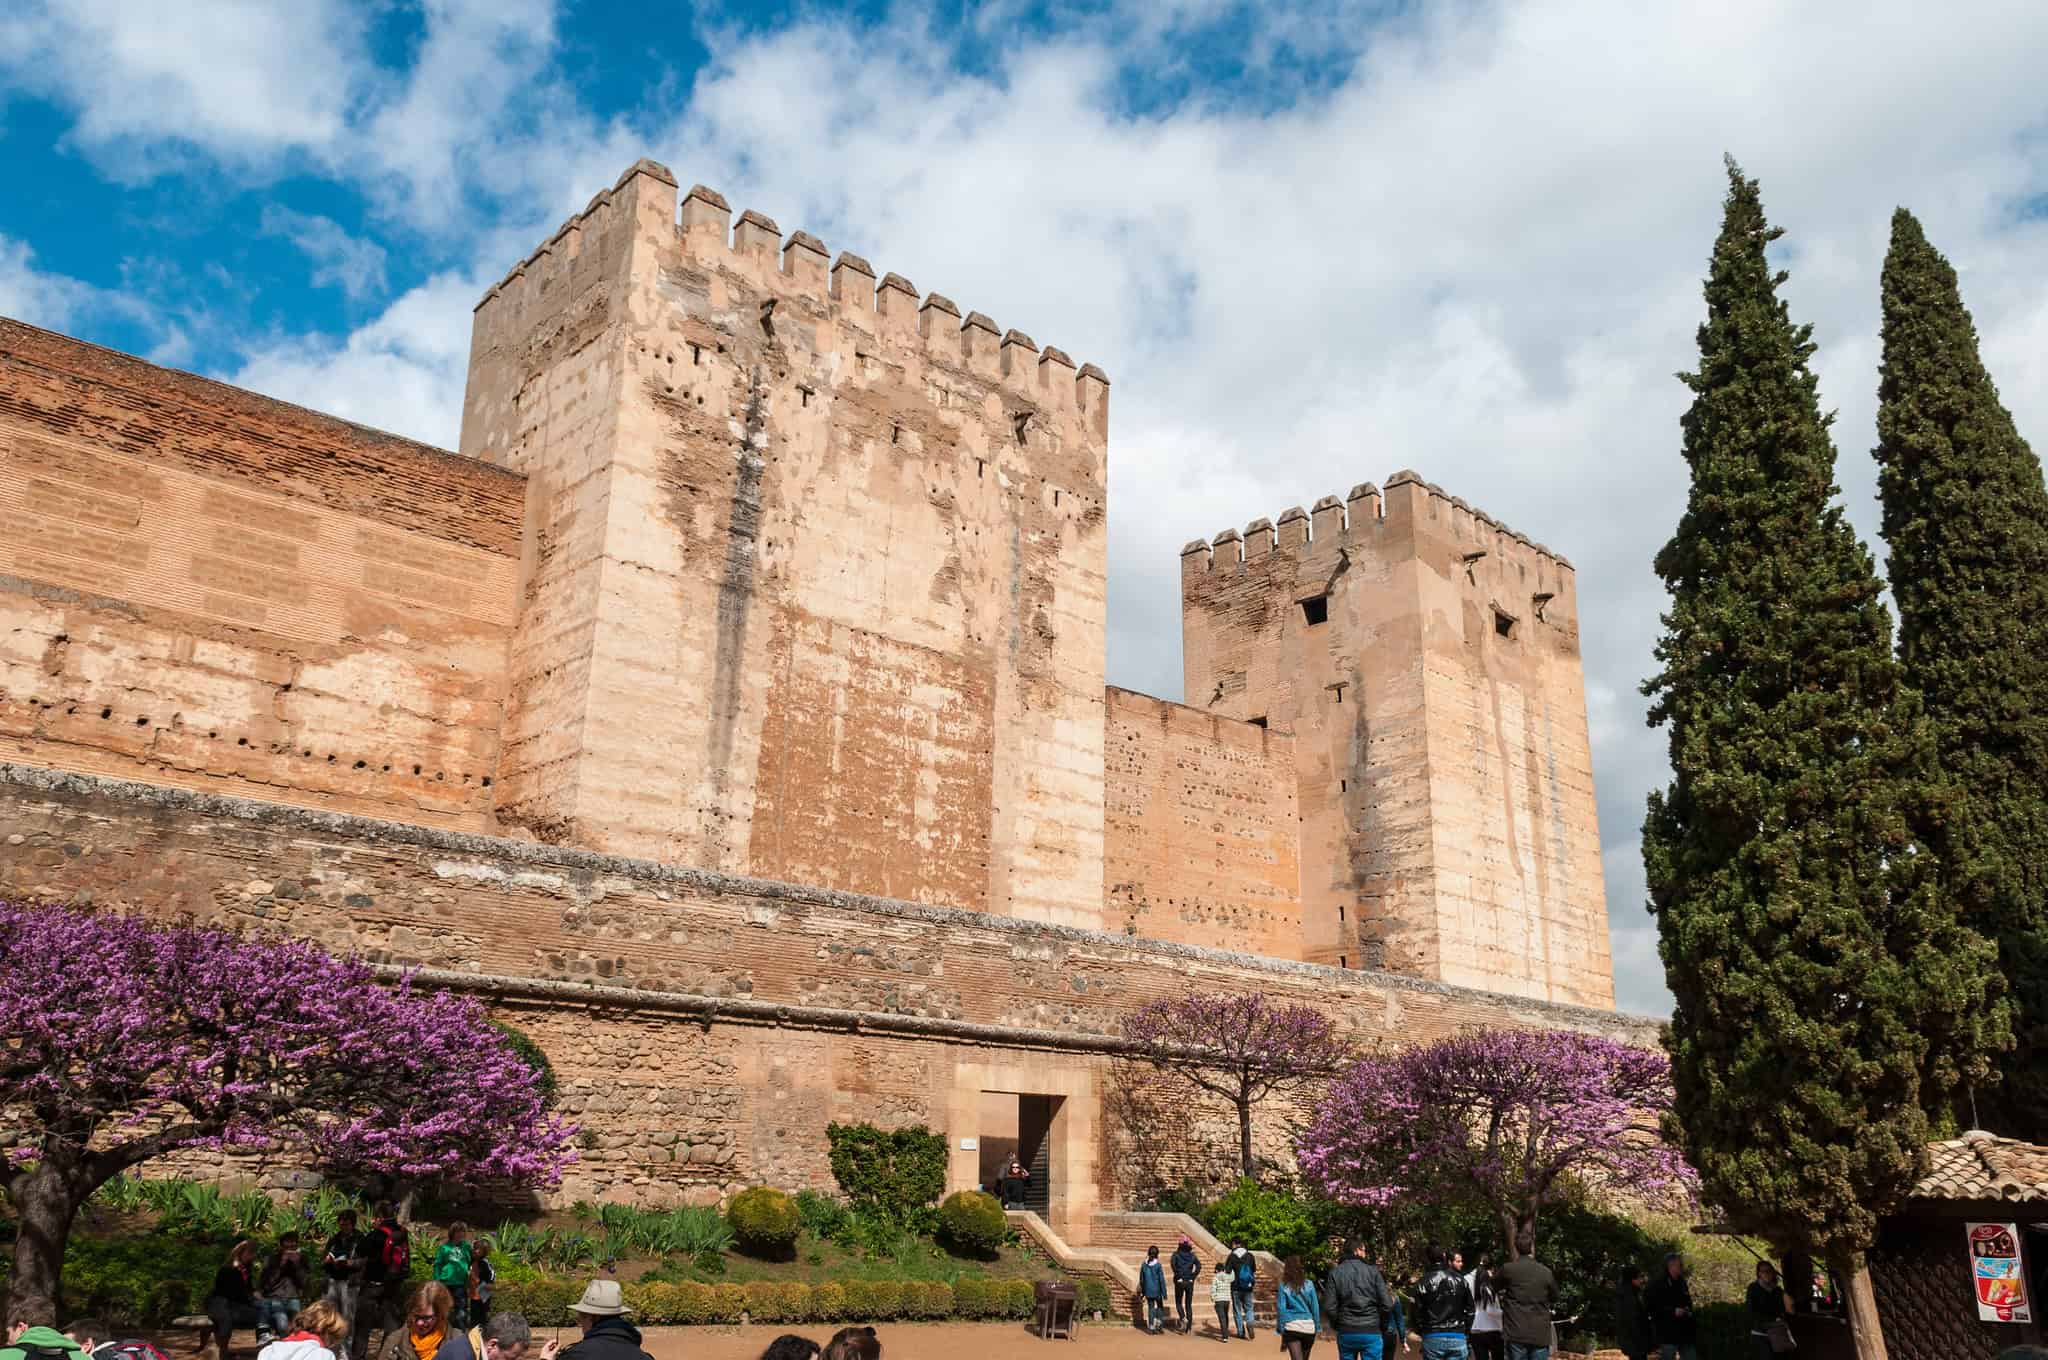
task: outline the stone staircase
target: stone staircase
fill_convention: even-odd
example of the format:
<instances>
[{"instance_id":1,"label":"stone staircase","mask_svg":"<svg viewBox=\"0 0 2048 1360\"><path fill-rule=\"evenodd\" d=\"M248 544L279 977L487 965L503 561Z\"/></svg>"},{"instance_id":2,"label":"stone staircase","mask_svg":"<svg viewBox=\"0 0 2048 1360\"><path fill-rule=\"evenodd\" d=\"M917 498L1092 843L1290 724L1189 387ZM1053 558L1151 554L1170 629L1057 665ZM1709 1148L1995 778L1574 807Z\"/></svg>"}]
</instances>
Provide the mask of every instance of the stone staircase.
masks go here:
<instances>
[{"instance_id":1,"label":"stone staircase","mask_svg":"<svg viewBox=\"0 0 2048 1360\"><path fill-rule=\"evenodd\" d=\"M1138 1295L1138 1272L1149 1246L1159 1246L1163 1262L1185 1234L1204 1263L1195 1294L1197 1322L1211 1315L1207 1284L1215 1263L1226 1255L1227 1247L1189 1216L1175 1213L1098 1212L1085 1224L1086 1243L1072 1242L1055 1231L1036 1211L1010 1209L1006 1215L1011 1224L1054 1264L1070 1276L1101 1278L1109 1287L1114 1312L1138 1325L1143 1321L1143 1307ZM1255 1296L1255 1316L1270 1319L1280 1268L1278 1259L1266 1253L1254 1253L1260 1267Z\"/></svg>"}]
</instances>

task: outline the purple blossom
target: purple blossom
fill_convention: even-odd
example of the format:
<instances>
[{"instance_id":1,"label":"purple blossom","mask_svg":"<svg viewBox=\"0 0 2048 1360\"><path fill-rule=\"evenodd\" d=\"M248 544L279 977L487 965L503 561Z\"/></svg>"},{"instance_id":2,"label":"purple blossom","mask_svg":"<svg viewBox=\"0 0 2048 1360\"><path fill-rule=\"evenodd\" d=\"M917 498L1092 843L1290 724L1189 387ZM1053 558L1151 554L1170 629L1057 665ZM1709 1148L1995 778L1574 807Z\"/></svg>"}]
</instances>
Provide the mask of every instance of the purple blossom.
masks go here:
<instances>
[{"instance_id":1,"label":"purple blossom","mask_svg":"<svg viewBox=\"0 0 2048 1360\"><path fill-rule=\"evenodd\" d=\"M554 1185L568 1159L571 1130L545 1110L535 1075L489 1024L476 998L381 984L364 962L333 958L303 940L245 938L227 931L160 924L136 917L0 904L0 1009L12 1022L0 1076L0 1105L33 1112L27 1146L47 1153L49 1144L145 1127L157 1153L192 1147L295 1148L333 1169L472 1182L508 1179Z\"/></svg>"},{"instance_id":2,"label":"purple blossom","mask_svg":"<svg viewBox=\"0 0 2048 1360\"><path fill-rule=\"evenodd\" d=\"M1673 1101L1669 1062L1663 1054L1587 1035L1552 1031L1477 1031L1361 1061L1332 1086L1296 1147L1303 1177L1322 1194L1345 1204L1377 1207L1401 1198L1443 1203L1476 1198L1491 1207L1510 1231L1533 1225L1542 1206L1557 1199L1574 1183L1619 1187L1648 1202L1690 1199L1695 1173L1658 1130Z\"/></svg>"},{"instance_id":3,"label":"purple blossom","mask_svg":"<svg viewBox=\"0 0 2048 1360\"><path fill-rule=\"evenodd\" d=\"M1263 993L1218 993L1190 991L1149 1003L1125 1019L1124 1034L1140 1045L1142 1058L1164 1072L1231 1102L1238 1114L1241 1172L1253 1177L1252 1107L1276 1093L1307 1086L1334 1073L1352 1052L1327 1015L1306 1005L1277 1004Z\"/></svg>"}]
</instances>

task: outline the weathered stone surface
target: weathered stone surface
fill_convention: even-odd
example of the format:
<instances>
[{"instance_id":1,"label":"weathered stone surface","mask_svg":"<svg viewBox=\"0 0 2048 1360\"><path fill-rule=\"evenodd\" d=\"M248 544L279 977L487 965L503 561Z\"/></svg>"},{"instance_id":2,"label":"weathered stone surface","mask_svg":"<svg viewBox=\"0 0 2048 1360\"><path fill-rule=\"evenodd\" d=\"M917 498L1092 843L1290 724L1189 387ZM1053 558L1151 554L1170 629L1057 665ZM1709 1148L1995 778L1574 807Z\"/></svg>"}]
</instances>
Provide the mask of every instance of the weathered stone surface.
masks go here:
<instances>
[{"instance_id":1,"label":"weathered stone surface","mask_svg":"<svg viewBox=\"0 0 2048 1360\"><path fill-rule=\"evenodd\" d=\"M1382 497L1367 483L1352 490L1347 516L1319 500L1311 541L1289 534L1271 551L1188 553L1182 557L1185 686L1189 704L1211 714L1259 722L1293 735L1301 829L1303 958L1385 968L1497 991L1609 1007L1613 989L1576 611L1575 575L1569 566L1460 507L1410 472L1396 472Z\"/></svg>"},{"instance_id":2,"label":"weathered stone surface","mask_svg":"<svg viewBox=\"0 0 2048 1360\"><path fill-rule=\"evenodd\" d=\"M825 1125L852 1119L945 1129L955 1188L977 1181L984 1112L1028 1097L1046 1134L1056 1227L1083 1244L1094 1209L1190 1178L1222 1184L1234 1158L1234 1117L1135 1079L1119 1028L1131 1009L1180 989L1259 990L1326 1008L1364 1042L1397 1043L1477 1025L1571 1026L1651 1042L1648 1024L1613 1014L1571 568L1409 472L1184 547L1185 705L1103 686L1107 376L890 274L775 227L642 161L557 230L478 303L459 457L0 320L0 892L294 933L447 986L480 990L549 1052L584 1146L563 1196L711 1203L750 1183L826 1186ZM272 1187L299 1173L231 1157L208 1165ZM1260 1148L1283 1157L1290 1110L1261 1112Z\"/></svg>"}]
</instances>

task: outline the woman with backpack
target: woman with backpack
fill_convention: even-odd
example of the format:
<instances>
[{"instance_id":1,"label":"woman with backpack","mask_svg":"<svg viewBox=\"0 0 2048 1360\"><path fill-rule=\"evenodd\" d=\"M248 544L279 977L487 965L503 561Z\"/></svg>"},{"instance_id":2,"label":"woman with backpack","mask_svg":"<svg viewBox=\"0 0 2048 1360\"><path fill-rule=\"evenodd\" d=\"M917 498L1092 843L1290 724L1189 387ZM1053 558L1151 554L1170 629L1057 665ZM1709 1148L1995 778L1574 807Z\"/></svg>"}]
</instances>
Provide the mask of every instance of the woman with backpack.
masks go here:
<instances>
[{"instance_id":1,"label":"woman with backpack","mask_svg":"<svg viewBox=\"0 0 2048 1360\"><path fill-rule=\"evenodd\" d=\"M352 1321L351 1360L366 1360L373 1325L389 1334L401 1327L404 1299L409 1283L411 1257L409 1233L398 1220L397 1206L387 1201L379 1206L378 1217L373 1227L363 1235L363 1284L356 1315Z\"/></svg>"},{"instance_id":2,"label":"woman with backpack","mask_svg":"<svg viewBox=\"0 0 2048 1360\"><path fill-rule=\"evenodd\" d=\"M1321 1327L1322 1305L1315 1283L1307 1279L1301 1258L1297 1255L1291 1255L1284 1260L1281 1280L1276 1295L1276 1326L1283 1349L1290 1360L1308 1360Z\"/></svg>"}]
</instances>

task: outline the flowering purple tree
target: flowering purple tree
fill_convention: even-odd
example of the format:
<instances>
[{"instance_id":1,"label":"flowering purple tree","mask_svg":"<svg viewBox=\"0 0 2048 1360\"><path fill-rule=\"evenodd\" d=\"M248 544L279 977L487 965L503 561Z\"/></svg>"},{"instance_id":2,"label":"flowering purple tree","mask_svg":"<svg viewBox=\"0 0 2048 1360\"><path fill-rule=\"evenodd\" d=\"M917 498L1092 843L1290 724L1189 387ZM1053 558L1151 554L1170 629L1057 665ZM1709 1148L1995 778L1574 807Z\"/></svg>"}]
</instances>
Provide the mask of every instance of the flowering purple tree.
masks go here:
<instances>
[{"instance_id":1,"label":"flowering purple tree","mask_svg":"<svg viewBox=\"0 0 2048 1360\"><path fill-rule=\"evenodd\" d=\"M1297 1146L1297 1158L1306 1181L1330 1199L1357 1206L1381 1206L1403 1196L1440 1204L1479 1198L1498 1216L1512 1259L1516 1238L1575 1181L1620 1185L1647 1199L1690 1197L1694 1172L1657 1131L1674 1098L1666 1055L1582 1034L1509 1030L1471 1033L1361 1061L1333 1085Z\"/></svg>"},{"instance_id":2,"label":"flowering purple tree","mask_svg":"<svg viewBox=\"0 0 2048 1360\"><path fill-rule=\"evenodd\" d=\"M361 961L337 959L302 941L245 938L233 933L53 907L0 904L0 1129L6 1189L20 1220L12 1267L13 1297L55 1305L67 1239L77 1210L100 1184L130 1168L178 1149L226 1149L299 1155L332 1172L473 1183L554 1184L568 1159L573 1129L547 1112L535 1070L516 1056L474 998L382 985Z\"/></svg>"},{"instance_id":3,"label":"flowering purple tree","mask_svg":"<svg viewBox=\"0 0 2048 1360\"><path fill-rule=\"evenodd\" d=\"M1150 1003L1124 1020L1124 1035L1138 1044L1138 1057L1170 1076L1231 1102L1238 1116L1241 1171L1247 1179L1255 1176L1251 1129L1253 1107L1278 1092L1301 1089L1336 1072L1352 1053L1326 1015L1305 1005L1277 1004L1261 992L1222 995L1191 991Z\"/></svg>"}]
</instances>

